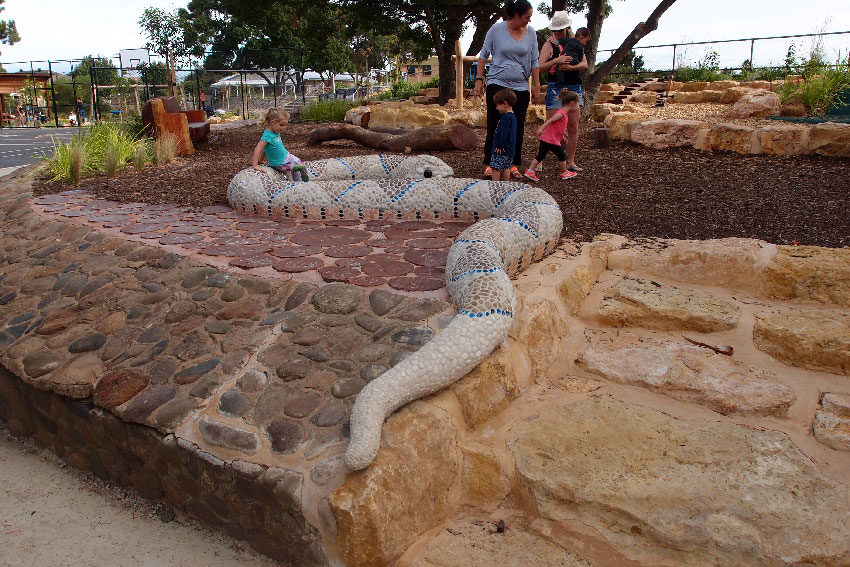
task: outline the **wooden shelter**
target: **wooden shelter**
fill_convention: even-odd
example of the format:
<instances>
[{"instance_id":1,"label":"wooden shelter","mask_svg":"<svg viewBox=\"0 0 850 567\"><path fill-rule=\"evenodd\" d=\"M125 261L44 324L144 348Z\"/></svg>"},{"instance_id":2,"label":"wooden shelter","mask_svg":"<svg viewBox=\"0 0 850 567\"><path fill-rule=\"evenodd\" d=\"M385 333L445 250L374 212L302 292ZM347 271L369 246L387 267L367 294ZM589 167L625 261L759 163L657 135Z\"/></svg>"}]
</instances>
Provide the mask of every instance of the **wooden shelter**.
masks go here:
<instances>
[{"instance_id":1,"label":"wooden shelter","mask_svg":"<svg viewBox=\"0 0 850 567\"><path fill-rule=\"evenodd\" d=\"M18 119L14 113L14 108L7 107L7 97L13 94L21 93L25 87L27 81L30 81L36 89L38 94L43 92L48 118L51 117L50 83L51 75L48 71L35 71L33 72L0 73L0 121L12 121Z\"/></svg>"}]
</instances>

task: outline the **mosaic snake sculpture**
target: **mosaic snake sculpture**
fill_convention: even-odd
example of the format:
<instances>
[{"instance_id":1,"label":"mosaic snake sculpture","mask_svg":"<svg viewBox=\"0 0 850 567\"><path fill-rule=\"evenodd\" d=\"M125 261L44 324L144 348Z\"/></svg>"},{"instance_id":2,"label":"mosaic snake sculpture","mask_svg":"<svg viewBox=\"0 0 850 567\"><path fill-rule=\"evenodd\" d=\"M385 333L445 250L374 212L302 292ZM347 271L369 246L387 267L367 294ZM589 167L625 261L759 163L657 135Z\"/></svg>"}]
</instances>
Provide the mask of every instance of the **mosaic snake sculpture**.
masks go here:
<instances>
[{"instance_id":1,"label":"mosaic snake sculpture","mask_svg":"<svg viewBox=\"0 0 850 567\"><path fill-rule=\"evenodd\" d=\"M453 170L439 159L429 156L373 156L305 162L311 182L289 182L248 168L236 174L228 189L228 202L238 211L274 217L336 219L458 219L474 222L455 239L446 262L446 287L459 312L449 325L416 352L366 385L359 393L351 410L351 440L343 458L352 471L367 467L374 459L380 446L382 422L400 406L445 388L468 373L505 339L512 324L516 300L510 277L555 249L562 227L562 214L555 200L543 190L524 184L447 177Z\"/></svg>"}]
</instances>

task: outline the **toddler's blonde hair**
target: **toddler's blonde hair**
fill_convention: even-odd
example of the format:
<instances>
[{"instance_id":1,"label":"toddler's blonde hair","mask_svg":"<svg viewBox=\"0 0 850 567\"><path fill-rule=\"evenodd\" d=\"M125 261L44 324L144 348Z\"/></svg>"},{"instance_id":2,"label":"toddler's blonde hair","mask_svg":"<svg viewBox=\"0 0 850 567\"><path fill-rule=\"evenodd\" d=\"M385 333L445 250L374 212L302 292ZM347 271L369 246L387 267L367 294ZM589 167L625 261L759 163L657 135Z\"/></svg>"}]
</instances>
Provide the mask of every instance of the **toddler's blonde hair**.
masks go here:
<instances>
[{"instance_id":1,"label":"toddler's blonde hair","mask_svg":"<svg viewBox=\"0 0 850 567\"><path fill-rule=\"evenodd\" d=\"M276 108L270 108L263 117L260 122L260 126L263 127L271 122L278 122L284 119L288 121L290 116L288 112L284 110Z\"/></svg>"}]
</instances>

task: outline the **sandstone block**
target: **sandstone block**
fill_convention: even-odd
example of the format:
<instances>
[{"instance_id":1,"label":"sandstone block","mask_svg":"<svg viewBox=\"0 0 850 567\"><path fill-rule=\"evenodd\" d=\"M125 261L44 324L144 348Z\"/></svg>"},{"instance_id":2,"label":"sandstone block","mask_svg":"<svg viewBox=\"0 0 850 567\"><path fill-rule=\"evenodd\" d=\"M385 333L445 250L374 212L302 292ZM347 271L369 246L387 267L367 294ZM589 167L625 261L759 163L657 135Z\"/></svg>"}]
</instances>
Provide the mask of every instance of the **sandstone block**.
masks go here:
<instances>
[{"instance_id":1,"label":"sandstone block","mask_svg":"<svg viewBox=\"0 0 850 567\"><path fill-rule=\"evenodd\" d=\"M601 91L597 93L595 100L594 98L594 103L607 103L612 100L615 93L608 91Z\"/></svg>"},{"instance_id":2,"label":"sandstone block","mask_svg":"<svg viewBox=\"0 0 850 567\"><path fill-rule=\"evenodd\" d=\"M622 90L622 86L615 83L606 83L601 85L599 91L602 92L607 92L618 93Z\"/></svg>"},{"instance_id":3,"label":"sandstone block","mask_svg":"<svg viewBox=\"0 0 850 567\"><path fill-rule=\"evenodd\" d=\"M779 84L775 84L769 81L755 80L757 81L751 81L741 82L740 85L741 87L750 89L763 90L774 91L776 86Z\"/></svg>"},{"instance_id":4,"label":"sandstone block","mask_svg":"<svg viewBox=\"0 0 850 567\"><path fill-rule=\"evenodd\" d=\"M452 507L451 488L461 471L456 448L456 433L447 412L424 402L414 402L389 418L383 429L382 447L372 465L365 469L348 475L343 483L331 494L330 504L337 521L337 545L347 564L365 567L381 567L392 564L418 535L442 523Z\"/></svg>"},{"instance_id":5,"label":"sandstone block","mask_svg":"<svg viewBox=\"0 0 850 567\"><path fill-rule=\"evenodd\" d=\"M429 542L412 563L412 567L468 567L498 564L506 567L529 566L568 567L592 567L591 564L545 537L525 530L522 524L512 525L501 534L496 531L496 523L468 520L454 522Z\"/></svg>"},{"instance_id":6,"label":"sandstone block","mask_svg":"<svg viewBox=\"0 0 850 567\"><path fill-rule=\"evenodd\" d=\"M417 105L392 102L394 103L385 103L372 105L370 120L370 127L415 128L448 123L450 114L438 106L432 105Z\"/></svg>"},{"instance_id":7,"label":"sandstone block","mask_svg":"<svg viewBox=\"0 0 850 567\"><path fill-rule=\"evenodd\" d=\"M784 415L796 398L792 390L778 380L773 373L741 363L732 358L680 340L669 340L662 336L643 338L630 333L602 331L589 335L587 345L577 358L577 363L587 370L614 382L644 387L676 399L698 404L725 415Z\"/></svg>"},{"instance_id":8,"label":"sandstone block","mask_svg":"<svg viewBox=\"0 0 850 567\"><path fill-rule=\"evenodd\" d=\"M519 397L520 393L509 350L501 345L480 363L469 373L450 387L457 397L460 403L467 426L473 429L507 408L512 401Z\"/></svg>"},{"instance_id":9,"label":"sandstone block","mask_svg":"<svg viewBox=\"0 0 850 567\"><path fill-rule=\"evenodd\" d=\"M821 155L839 157L850 157L850 124L827 123L813 125L810 131L809 148L811 152Z\"/></svg>"},{"instance_id":10,"label":"sandstone block","mask_svg":"<svg viewBox=\"0 0 850 567\"><path fill-rule=\"evenodd\" d=\"M609 128L611 137L618 140L630 141L632 129L646 117L642 114L631 112L616 112L605 117L604 122L605 126Z\"/></svg>"},{"instance_id":11,"label":"sandstone block","mask_svg":"<svg viewBox=\"0 0 850 567\"><path fill-rule=\"evenodd\" d=\"M483 446L474 446L464 450L462 479L466 502L470 506L492 511L507 495L511 487L510 479L503 469L499 460L492 450Z\"/></svg>"},{"instance_id":12,"label":"sandstone block","mask_svg":"<svg viewBox=\"0 0 850 567\"><path fill-rule=\"evenodd\" d=\"M656 97L655 93L650 92L646 91L640 91L633 94L630 100L637 103L652 104L656 102Z\"/></svg>"},{"instance_id":13,"label":"sandstone block","mask_svg":"<svg viewBox=\"0 0 850 567\"><path fill-rule=\"evenodd\" d=\"M616 111L615 107L620 105L609 104L607 103L597 103L592 106L590 112L589 119L599 122L603 122L606 117L613 112L617 112Z\"/></svg>"},{"instance_id":14,"label":"sandstone block","mask_svg":"<svg viewBox=\"0 0 850 567\"><path fill-rule=\"evenodd\" d=\"M850 395L846 394L826 393L821 400L822 409L817 412L813 426L814 437L819 442L835 450L844 451L850 451Z\"/></svg>"},{"instance_id":15,"label":"sandstone block","mask_svg":"<svg viewBox=\"0 0 850 567\"><path fill-rule=\"evenodd\" d=\"M753 90L742 97L733 105L728 114L729 118L747 118L771 116L778 116L781 112L781 107L778 95L772 91L762 90Z\"/></svg>"},{"instance_id":16,"label":"sandstone block","mask_svg":"<svg viewBox=\"0 0 850 567\"><path fill-rule=\"evenodd\" d=\"M809 141L809 128L805 126L776 124L775 126L757 128L756 133L762 153L777 155L796 155L808 153Z\"/></svg>"},{"instance_id":17,"label":"sandstone block","mask_svg":"<svg viewBox=\"0 0 850 567\"><path fill-rule=\"evenodd\" d=\"M529 105L526 116L526 124L540 123L545 122L546 118L545 109L545 105Z\"/></svg>"},{"instance_id":18,"label":"sandstone block","mask_svg":"<svg viewBox=\"0 0 850 567\"><path fill-rule=\"evenodd\" d=\"M764 293L769 298L785 300L798 299L806 301L839 305L843 307L850 307L850 249L846 248L835 249L809 246L777 246L777 253L761 273L761 278L764 283Z\"/></svg>"},{"instance_id":19,"label":"sandstone block","mask_svg":"<svg viewBox=\"0 0 850 567\"><path fill-rule=\"evenodd\" d=\"M698 92L703 90L707 88L709 84L708 82L700 81L694 81L692 82L687 82L683 83L679 89L678 88L679 92Z\"/></svg>"},{"instance_id":20,"label":"sandstone block","mask_svg":"<svg viewBox=\"0 0 850 567\"><path fill-rule=\"evenodd\" d=\"M608 398L593 398L572 406L554 407L534 419L517 423L508 444L516 457L516 476L542 517L569 526L584 525L630 559L642 565L733 565L744 567L809 563L816 565L840 564L848 551L848 537L844 522L850 509L845 488L822 474L783 433L755 430L728 423L696 423Z\"/></svg>"},{"instance_id":21,"label":"sandstone block","mask_svg":"<svg viewBox=\"0 0 850 567\"><path fill-rule=\"evenodd\" d=\"M753 128L747 126L731 123L719 123L714 125L709 130L705 142L705 149L711 151L718 150L733 151L744 154L759 153L760 149L758 143L758 139Z\"/></svg>"},{"instance_id":22,"label":"sandstone block","mask_svg":"<svg viewBox=\"0 0 850 567\"><path fill-rule=\"evenodd\" d=\"M669 102L687 104L697 104L706 102L706 96L703 91L691 91L679 90L672 94L672 97L668 99Z\"/></svg>"},{"instance_id":23,"label":"sandstone block","mask_svg":"<svg viewBox=\"0 0 850 567\"><path fill-rule=\"evenodd\" d=\"M664 149L672 147L693 146L701 129L709 128L706 124L700 121L675 119L657 119L642 122L634 126L631 133L634 142L657 149Z\"/></svg>"},{"instance_id":24,"label":"sandstone block","mask_svg":"<svg viewBox=\"0 0 850 567\"><path fill-rule=\"evenodd\" d=\"M777 247L757 240L733 238L700 241L682 240L667 240L663 249L652 250L634 247L612 251L609 256L609 268L629 270L671 279L680 282L719 286L756 292L760 292L762 288L760 273L776 253Z\"/></svg>"},{"instance_id":25,"label":"sandstone block","mask_svg":"<svg viewBox=\"0 0 850 567\"><path fill-rule=\"evenodd\" d=\"M735 87L728 88L722 91L719 102L722 104L734 104L751 90L742 86L733 86Z\"/></svg>"},{"instance_id":26,"label":"sandstone block","mask_svg":"<svg viewBox=\"0 0 850 567\"><path fill-rule=\"evenodd\" d=\"M721 91L737 87L741 84L737 81L731 80L720 80L716 81L710 82L707 88L712 90Z\"/></svg>"},{"instance_id":27,"label":"sandstone block","mask_svg":"<svg viewBox=\"0 0 850 567\"><path fill-rule=\"evenodd\" d=\"M486 124L486 114L480 110L468 109L452 111L450 115L449 123L453 124L456 123L463 124L473 128L480 127L484 127Z\"/></svg>"},{"instance_id":28,"label":"sandstone block","mask_svg":"<svg viewBox=\"0 0 850 567\"><path fill-rule=\"evenodd\" d=\"M781 103L781 116L794 117L806 117L809 113L809 109L802 101L796 100L789 100Z\"/></svg>"},{"instance_id":29,"label":"sandstone block","mask_svg":"<svg viewBox=\"0 0 850 567\"><path fill-rule=\"evenodd\" d=\"M569 313L573 315L579 311L582 303L595 283L598 276L604 268L604 263L595 266L592 259L586 256L579 258L565 267L563 278L557 288L558 293Z\"/></svg>"},{"instance_id":30,"label":"sandstone block","mask_svg":"<svg viewBox=\"0 0 850 567\"><path fill-rule=\"evenodd\" d=\"M599 310L599 317L602 322L619 326L638 326L653 329L671 330L675 329L712 332L730 329L737 326L740 315L740 307L709 293L691 290L685 290L644 280L624 279L611 288L606 294Z\"/></svg>"},{"instance_id":31,"label":"sandstone block","mask_svg":"<svg viewBox=\"0 0 850 567\"><path fill-rule=\"evenodd\" d=\"M517 315L511 333L526 352L530 361L535 379L542 378L548 368L558 355L560 341L566 331L566 324L561 318L554 303L546 298L529 296L523 300L522 306Z\"/></svg>"},{"instance_id":32,"label":"sandstone block","mask_svg":"<svg viewBox=\"0 0 850 567\"><path fill-rule=\"evenodd\" d=\"M850 375L850 313L824 309L802 308L786 308L767 313L757 313L753 334L754 344L760 350L790 365L839 374Z\"/></svg>"}]
</instances>

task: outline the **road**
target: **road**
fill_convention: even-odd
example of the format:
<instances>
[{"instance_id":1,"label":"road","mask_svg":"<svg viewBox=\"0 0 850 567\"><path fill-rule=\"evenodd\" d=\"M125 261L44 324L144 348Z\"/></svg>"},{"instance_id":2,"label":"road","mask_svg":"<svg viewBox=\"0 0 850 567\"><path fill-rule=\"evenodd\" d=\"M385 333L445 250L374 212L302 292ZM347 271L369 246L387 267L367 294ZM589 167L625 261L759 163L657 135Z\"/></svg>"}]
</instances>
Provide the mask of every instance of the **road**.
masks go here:
<instances>
[{"instance_id":1,"label":"road","mask_svg":"<svg viewBox=\"0 0 850 567\"><path fill-rule=\"evenodd\" d=\"M81 130L77 128L19 128L13 129L4 127L0 132L0 170L28 165L34 163L40 159L43 151L49 153L53 146L53 138L67 142L74 135L78 134Z\"/></svg>"}]
</instances>

